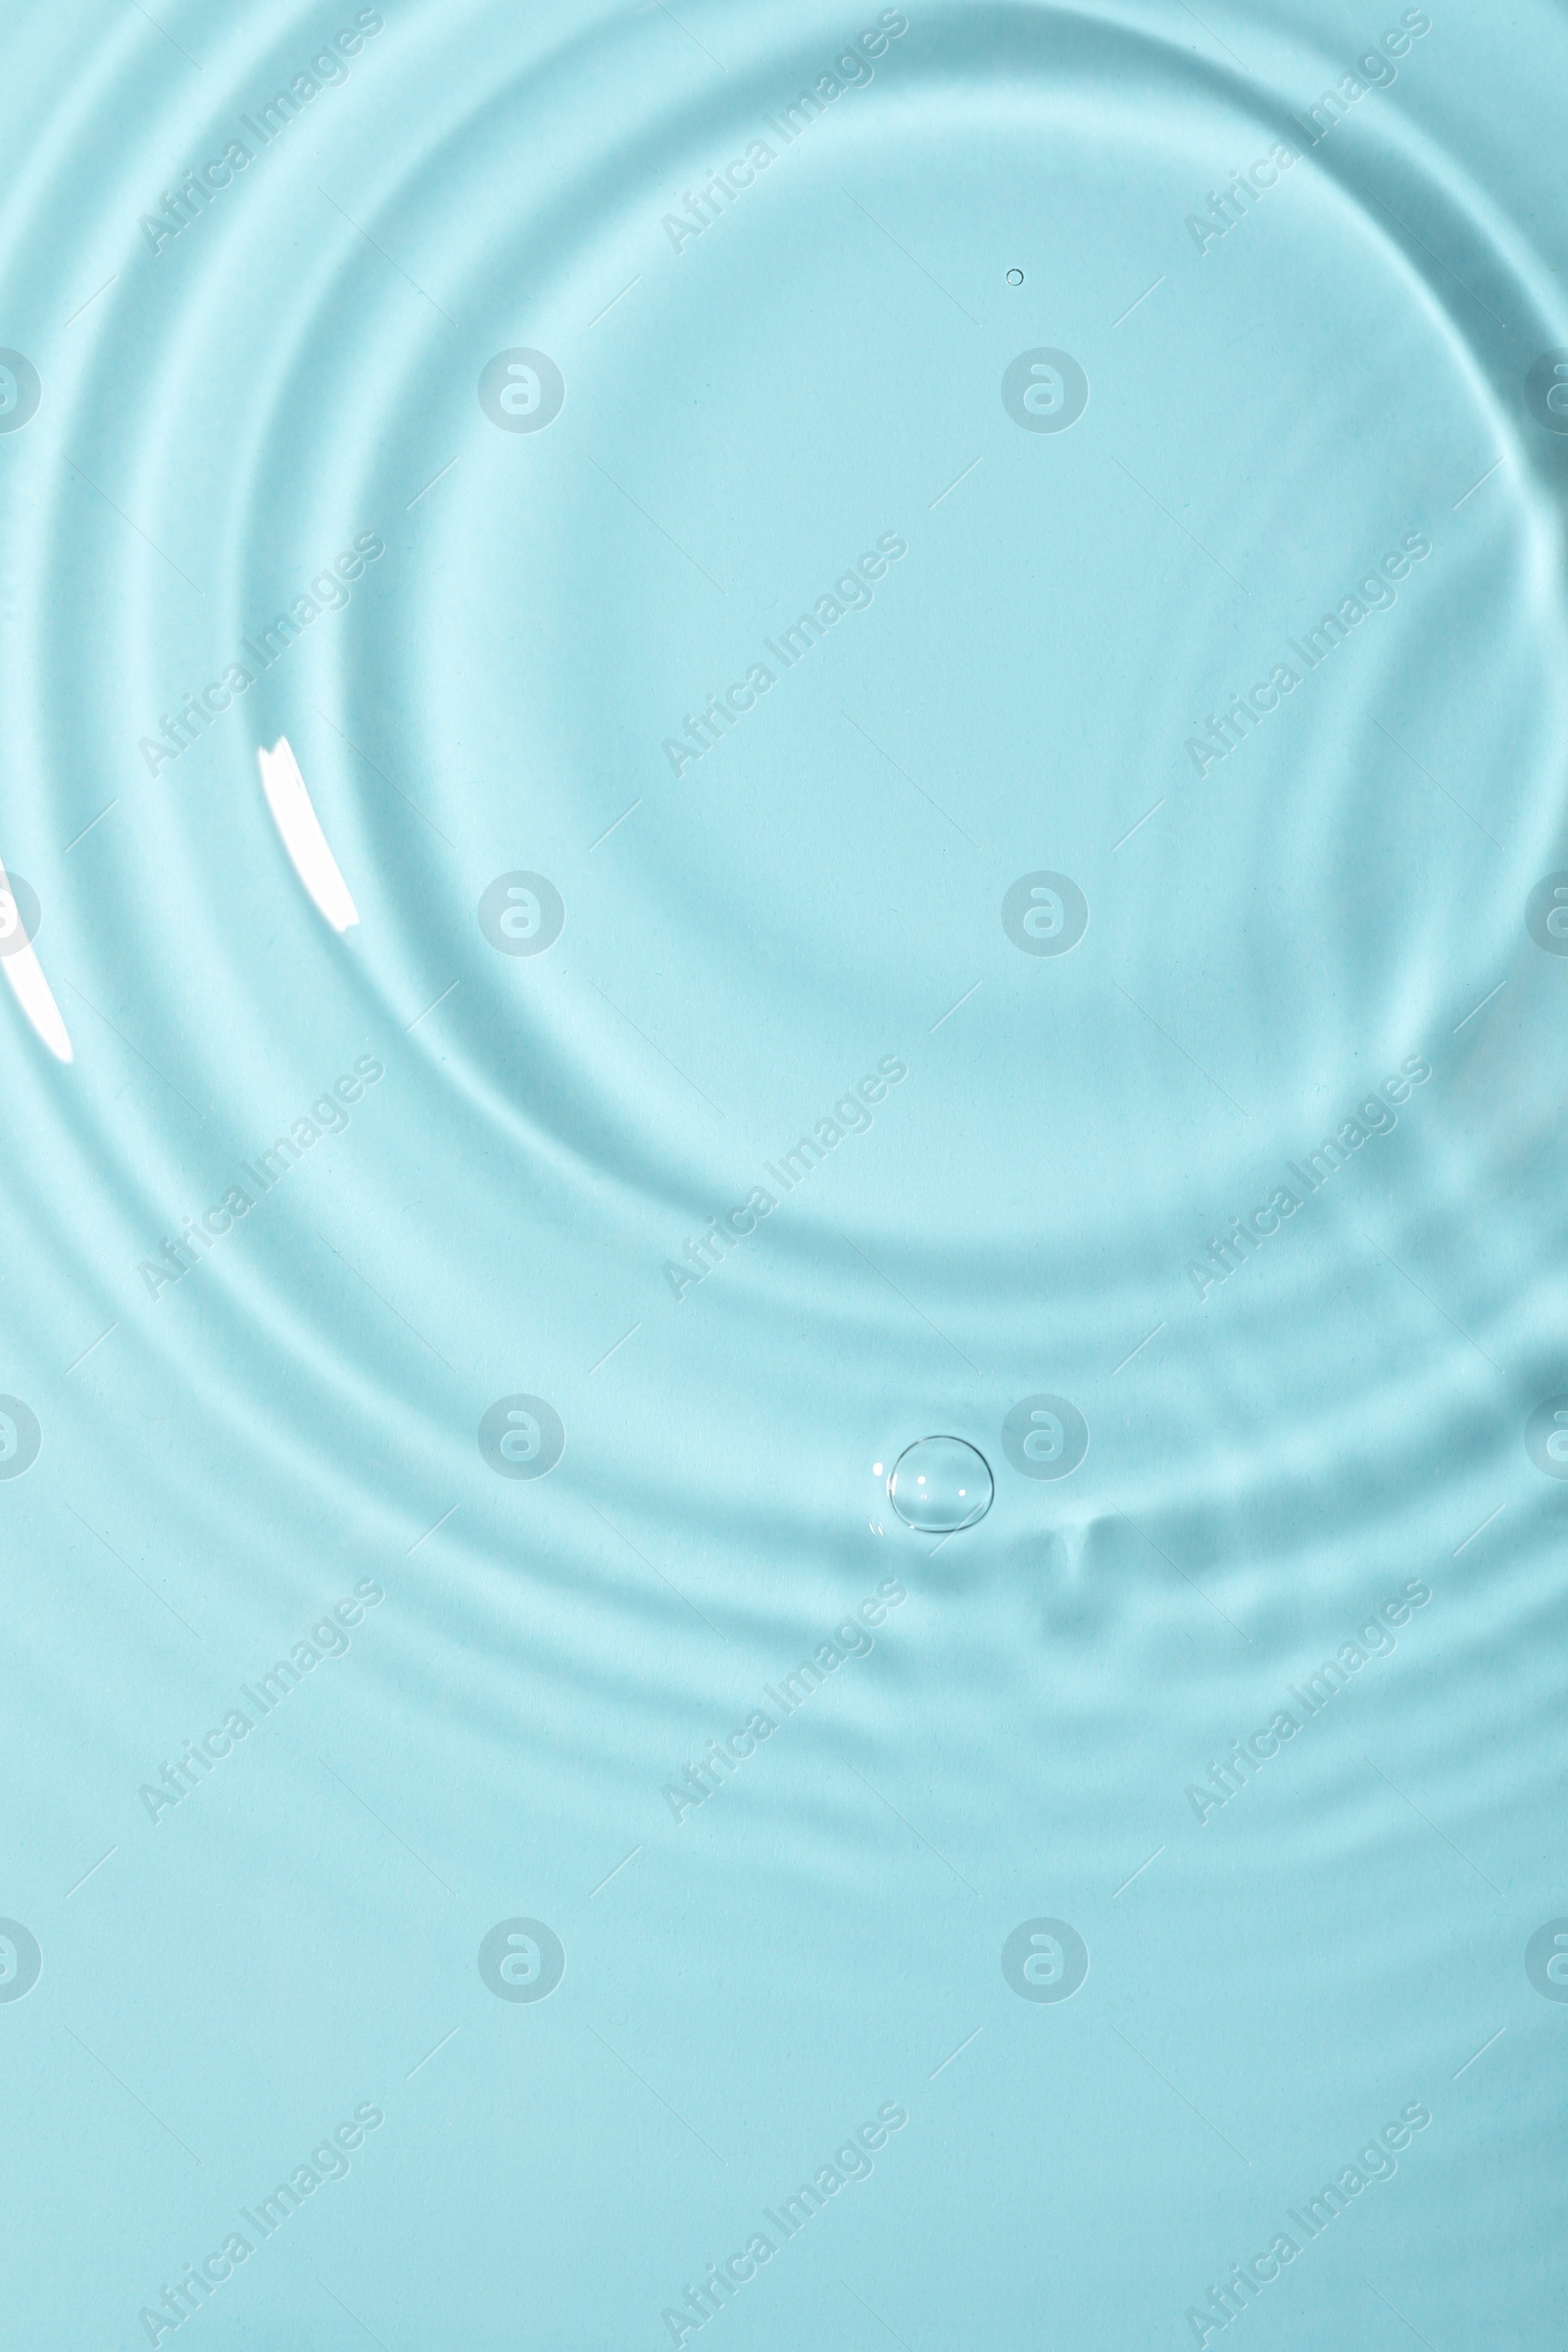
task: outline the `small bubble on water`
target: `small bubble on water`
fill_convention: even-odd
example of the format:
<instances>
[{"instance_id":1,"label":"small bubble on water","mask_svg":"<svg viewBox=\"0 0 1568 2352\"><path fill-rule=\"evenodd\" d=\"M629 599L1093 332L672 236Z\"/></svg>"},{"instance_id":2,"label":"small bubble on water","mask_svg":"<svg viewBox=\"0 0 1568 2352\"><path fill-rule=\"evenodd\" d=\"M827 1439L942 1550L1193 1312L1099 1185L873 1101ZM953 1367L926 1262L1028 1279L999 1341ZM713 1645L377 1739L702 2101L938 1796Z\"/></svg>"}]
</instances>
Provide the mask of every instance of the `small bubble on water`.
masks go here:
<instances>
[{"instance_id":1,"label":"small bubble on water","mask_svg":"<svg viewBox=\"0 0 1568 2352\"><path fill-rule=\"evenodd\" d=\"M968 1443L951 1436L931 1436L915 1442L899 1456L888 1479L889 1499L905 1523L922 1532L949 1534L974 1524L990 1508L994 1492L992 1476L984 1457Z\"/></svg>"},{"instance_id":2,"label":"small bubble on water","mask_svg":"<svg viewBox=\"0 0 1568 2352\"><path fill-rule=\"evenodd\" d=\"M1006 273L1006 282L1011 286L1022 285L1024 272L1016 268L1008 270Z\"/></svg>"}]
</instances>

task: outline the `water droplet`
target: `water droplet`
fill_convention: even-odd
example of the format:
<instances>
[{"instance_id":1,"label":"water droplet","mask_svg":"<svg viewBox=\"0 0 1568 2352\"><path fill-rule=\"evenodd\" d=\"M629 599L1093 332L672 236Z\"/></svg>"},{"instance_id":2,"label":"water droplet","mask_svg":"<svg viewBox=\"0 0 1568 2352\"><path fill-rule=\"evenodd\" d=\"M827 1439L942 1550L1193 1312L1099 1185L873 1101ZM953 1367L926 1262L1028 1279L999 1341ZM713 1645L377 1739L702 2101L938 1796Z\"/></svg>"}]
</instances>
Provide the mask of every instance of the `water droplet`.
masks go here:
<instances>
[{"instance_id":1,"label":"water droplet","mask_svg":"<svg viewBox=\"0 0 1568 2352\"><path fill-rule=\"evenodd\" d=\"M1023 281L1023 272L1016 269L1009 269L1006 274L1006 282L1011 286L1020 285Z\"/></svg>"},{"instance_id":2,"label":"water droplet","mask_svg":"<svg viewBox=\"0 0 1568 2352\"><path fill-rule=\"evenodd\" d=\"M905 1523L923 1532L946 1534L964 1528L979 1520L990 1507L994 1492L992 1476L984 1457L968 1443L951 1436L930 1436L913 1443L897 1460L888 1481L889 1499Z\"/></svg>"}]
</instances>

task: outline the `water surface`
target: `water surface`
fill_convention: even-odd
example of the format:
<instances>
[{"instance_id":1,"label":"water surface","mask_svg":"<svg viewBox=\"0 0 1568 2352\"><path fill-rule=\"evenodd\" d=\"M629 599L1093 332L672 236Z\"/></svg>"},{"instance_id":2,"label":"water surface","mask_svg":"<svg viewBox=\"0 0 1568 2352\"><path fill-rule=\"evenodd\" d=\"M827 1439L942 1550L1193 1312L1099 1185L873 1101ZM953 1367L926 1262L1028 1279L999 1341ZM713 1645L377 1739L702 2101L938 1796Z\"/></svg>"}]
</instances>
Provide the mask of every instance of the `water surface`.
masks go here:
<instances>
[{"instance_id":1,"label":"water surface","mask_svg":"<svg viewBox=\"0 0 1568 2352\"><path fill-rule=\"evenodd\" d=\"M195 9L23 11L8 24L0 450L4 617L0 1536L8 1638L0 2054L11 2148L9 2303L18 2343L299 2347L832 2347L1267 2345L1559 2344L1560 2073L1568 1995L1562 1547L1568 1419L1562 1181L1567 383L1562 14L1148 5L865 7ZM888 1473L930 1438L974 1447L995 1499L956 1534L906 1524Z\"/></svg>"}]
</instances>

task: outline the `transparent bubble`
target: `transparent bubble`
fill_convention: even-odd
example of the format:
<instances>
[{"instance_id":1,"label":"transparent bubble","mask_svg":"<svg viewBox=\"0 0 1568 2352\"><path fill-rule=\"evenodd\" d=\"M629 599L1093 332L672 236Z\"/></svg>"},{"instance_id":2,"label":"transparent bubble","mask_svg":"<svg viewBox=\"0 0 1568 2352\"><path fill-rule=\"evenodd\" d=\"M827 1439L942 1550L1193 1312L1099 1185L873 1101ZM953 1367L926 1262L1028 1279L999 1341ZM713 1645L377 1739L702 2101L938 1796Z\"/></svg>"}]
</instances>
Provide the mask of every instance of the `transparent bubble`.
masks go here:
<instances>
[{"instance_id":1,"label":"transparent bubble","mask_svg":"<svg viewBox=\"0 0 1568 2352\"><path fill-rule=\"evenodd\" d=\"M994 1491L991 1471L983 1456L968 1443L951 1436L930 1436L913 1443L897 1460L888 1481L889 1498L902 1520L922 1532L951 1533L973 1524L990 1508Z\"/></svg>"}]
</instances>

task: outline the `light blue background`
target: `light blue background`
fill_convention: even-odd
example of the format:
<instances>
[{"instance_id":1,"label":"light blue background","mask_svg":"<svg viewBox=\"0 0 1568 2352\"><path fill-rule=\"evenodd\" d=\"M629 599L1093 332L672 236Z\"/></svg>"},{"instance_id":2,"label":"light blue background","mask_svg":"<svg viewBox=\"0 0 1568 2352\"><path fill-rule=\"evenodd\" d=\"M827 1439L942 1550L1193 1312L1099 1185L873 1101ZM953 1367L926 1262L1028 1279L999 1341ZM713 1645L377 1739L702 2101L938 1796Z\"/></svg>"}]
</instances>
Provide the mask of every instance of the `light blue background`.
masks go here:
<instances>
[{"instance_id":1,"label":"light blue background","mask_svg":"<svg viewBox=\"0 0 1568 2352\"><path fill-rule=\"evenodd\" d=\"M880 16L797 7L421 7L408 0L199 219L154 253L139 221L355 12L22 10L5 30L2 342L39 370L39 413L0 444L4 860L39 893L37 952L76 1054L57 1065L1 990L0 1386L38 1414L41 1456L1 1490L6 1915L39 1938L42 1978L0 2015L11 2328L39 2352L148 2342L139 2317L362 2102L386 2121L190 2321L212 2346L629 2348L887 2102L909 2120L710 2328L739 2347L1156 2346L1197 2340L1186 2314L1411 2101L1432 2125L1248 2311L1254 2345L1559 2344L1561 2007L1526 1981L1525 1941L1567 1909L1561 1488L1524 1450L1527 1414L1568 1381L1559 1148L1565 967L1526 934L1524 901L1564 848L1563 460L1523 392L1537 355L1566 345L1562 10L1447 11L1221 239L1188 227L1403 11L910 6L907 29L694 240L662 224ZM235 1230L155 1299L136 1270L362 1056L386 1072ZM1433 1596L1245 1791L1201 1822L1186 1791L1411 1579ZM1410 1055L1433 1075L1243 1268L1200 1295L1188 1266ZM1411 533L1432 551L1238 749L1200 774L1185 744ZM213 1774L154 1822L138 1792L364 1579L386 1596ZM908 1597L711 1798L677 1819L662 1792L890 1578ZM177 760L137 749L361 532L386 551ZM678 779L661 746L887 533L908 552ZM885 1056L908 1074L713 1271L676 1299L663 1270ZM939 1547L899 1525L875 1469L933 1430L976 1444L998 1481L990 1516ZM339 939L301 890L260 795L255 753L288 737L362 920ZM513 1392L549 1398L567 1438L547 1479L497 1479L474 1441L485 1407ZM1091 920L1069 956L1019 955L999 918L1008 885L1037 868L1074 877ZM1071 1398L1092 1436L1070 1479L1025 1480L1001 1447L1005 1412L1036 1392ZM567 397L545 432L499 432L475 398L484 364L518 345L556 360ZM549 1923L567 1958L547 2001L497 2001L475 1966L485 1933L515 1915ZM1009 1932L1037 1916L1073 1924L1091 1968L1068 2002L1020 2001L999 1964ZM475 920L492 878L549 875L566 927L540 957L496 955ZM999 396L1010 361L1062 347L1091 384L1070 431L1020 432Z\"/></svg>"}]
</instances>

